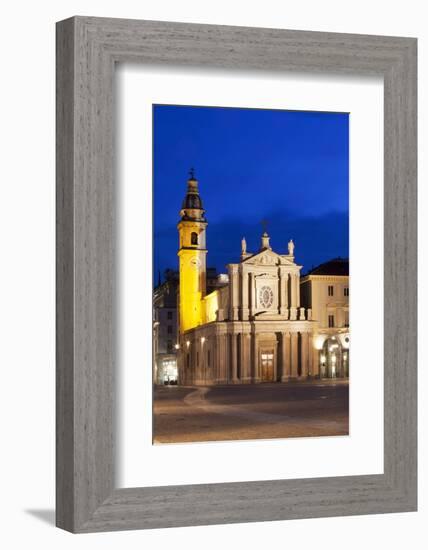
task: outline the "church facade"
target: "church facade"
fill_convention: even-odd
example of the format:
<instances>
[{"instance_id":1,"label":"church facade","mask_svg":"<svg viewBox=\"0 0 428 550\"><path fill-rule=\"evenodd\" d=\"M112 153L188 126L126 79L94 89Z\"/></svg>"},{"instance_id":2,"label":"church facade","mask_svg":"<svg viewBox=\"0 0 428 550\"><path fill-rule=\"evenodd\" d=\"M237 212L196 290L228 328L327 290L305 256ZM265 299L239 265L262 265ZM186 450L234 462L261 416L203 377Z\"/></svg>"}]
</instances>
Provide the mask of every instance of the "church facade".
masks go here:
<instances>
[{"instance_id":1,"label":"church facade","mask_svg":"<svg viewBox=\"0 0 428 550\"><path fill-rule=\"evenodd\" d=\"M265 231L261 237L260 248L253 252L247 250L246 241L242 238L240 262L228 264L228 284L206 294L206 236L207 222L198 188L198 182L192 174L187 183L187 191L182 206L178 225L179 239L179 283L178 304L179 310L178 383L184 385L235 384L270 382L287 382L288 380L319 376L319 351L314 345L314 338L317 334L318 322L312 318L312 309L303 307L300 302L300 274L302 267L295 263L293 240L289 240L287 253L278 253L271 248L269 236Z\"/></svg>"}]
</instances>

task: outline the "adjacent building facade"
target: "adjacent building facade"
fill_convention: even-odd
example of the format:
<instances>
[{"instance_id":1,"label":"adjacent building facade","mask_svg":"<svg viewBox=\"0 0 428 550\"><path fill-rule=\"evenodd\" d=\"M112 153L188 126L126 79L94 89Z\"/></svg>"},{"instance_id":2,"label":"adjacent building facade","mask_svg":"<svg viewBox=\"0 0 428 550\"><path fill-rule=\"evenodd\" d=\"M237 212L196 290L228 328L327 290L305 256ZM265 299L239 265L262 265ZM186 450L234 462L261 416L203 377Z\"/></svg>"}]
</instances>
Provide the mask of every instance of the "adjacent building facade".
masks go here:
<instances>
[{"instance_id":1,"label":"adjacent building facade","mask_svg":"<svg viewBox=\"0 0 428 550\"><path fill-rule=\"evenodd\" d=\"M177 354L178 344L177 296L178 288L178 272L169 269L165 274L165 280L162 284L158 284L154 291L153 302L153 327L154 383L161 384L174 382L178 380Z\"/></svg>"},{"instance_id":2,"label":"adjacent building facade","mask_svg":"<svg viewBox=\"0 0 428 550\"><path fill-rule=\"evenodd\" d=\"M318 350L318 358L320 377L349 377L349 346L350 342L349 321L349 260L341 258L336 258L318 266L301 279L301 299L304 306L312 310L312 317L317 323L313 336L314 348Z\"/></svg>"}]
</instances>

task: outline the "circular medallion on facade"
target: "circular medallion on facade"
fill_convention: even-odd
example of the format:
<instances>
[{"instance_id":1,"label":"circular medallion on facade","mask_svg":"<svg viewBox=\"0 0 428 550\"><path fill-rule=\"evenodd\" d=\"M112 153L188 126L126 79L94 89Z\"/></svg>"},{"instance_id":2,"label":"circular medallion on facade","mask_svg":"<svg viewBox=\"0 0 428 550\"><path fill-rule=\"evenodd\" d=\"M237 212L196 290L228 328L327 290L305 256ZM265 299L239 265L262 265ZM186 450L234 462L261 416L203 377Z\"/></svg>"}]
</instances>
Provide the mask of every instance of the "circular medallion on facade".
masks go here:
<instances>
[{"instance_id":1,"label":"circular medallion on facade","mask_svg":"<svg viewBox=\"0 0 428 550\"><path fill-rule=\"evenodd\" d=\"M264 286L260 288L259 293L259 303L260 307L265 308L267 309L271 307L273 303L273 293L272 289L268 286Z\"/></svg>"}]
</instances>

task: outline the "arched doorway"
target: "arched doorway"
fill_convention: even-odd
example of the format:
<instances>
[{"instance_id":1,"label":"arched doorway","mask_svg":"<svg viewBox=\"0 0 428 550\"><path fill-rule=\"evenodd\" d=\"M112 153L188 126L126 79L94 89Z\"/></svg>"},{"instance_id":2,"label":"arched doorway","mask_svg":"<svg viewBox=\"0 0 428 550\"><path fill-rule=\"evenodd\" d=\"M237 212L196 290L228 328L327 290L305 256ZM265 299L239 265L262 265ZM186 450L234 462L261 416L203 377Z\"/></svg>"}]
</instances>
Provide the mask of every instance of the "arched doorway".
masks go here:
<instances>
[{"instance_id":1,"label":"arched doorway","mask_svg":"<svg viewBox=\"0 0 428 550\"><path fill-rule=\"evenodd\" d=\"M320 374L321 378L344 378L349 376L349 349L343 348L340 339L335 336L329 337L331 338L326 339L323 345L320 356Z\"/></svg>"}]
</instances>

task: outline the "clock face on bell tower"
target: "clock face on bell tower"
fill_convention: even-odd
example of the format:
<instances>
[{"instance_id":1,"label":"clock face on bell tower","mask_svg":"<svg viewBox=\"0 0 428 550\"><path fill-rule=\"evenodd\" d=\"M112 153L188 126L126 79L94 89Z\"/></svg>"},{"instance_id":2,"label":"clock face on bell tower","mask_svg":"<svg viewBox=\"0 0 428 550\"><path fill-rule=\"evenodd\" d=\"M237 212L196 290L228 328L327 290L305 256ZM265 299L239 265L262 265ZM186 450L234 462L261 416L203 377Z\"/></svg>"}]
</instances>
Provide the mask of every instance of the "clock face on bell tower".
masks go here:
<instances>
[{"instance_id":1,"label":"clock face on bell tower","mask_svg":"<svg viewBox=\"0 0 428 550\"><path fill-rule=\"evenodd\" d=\"M201 266L201 262L199 258L197 257L192 257L190 260L190 265L193 269L197 269Z\"/></svg>"}]
</instances>

